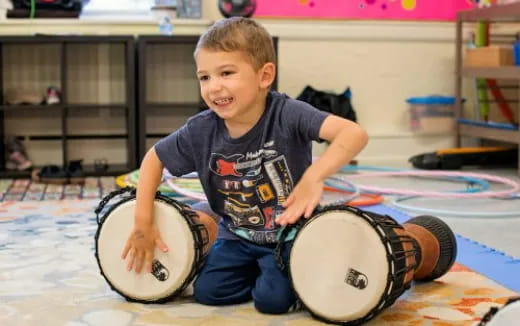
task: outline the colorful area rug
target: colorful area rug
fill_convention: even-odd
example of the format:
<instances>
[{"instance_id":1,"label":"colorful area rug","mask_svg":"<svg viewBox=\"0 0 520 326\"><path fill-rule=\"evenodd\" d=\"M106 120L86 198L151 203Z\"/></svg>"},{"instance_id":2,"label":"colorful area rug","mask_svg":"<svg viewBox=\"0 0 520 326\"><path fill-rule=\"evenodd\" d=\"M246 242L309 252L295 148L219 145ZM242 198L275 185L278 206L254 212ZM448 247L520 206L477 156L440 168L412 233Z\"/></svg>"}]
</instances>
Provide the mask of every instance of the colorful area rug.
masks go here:
<instances>
[{"instance_id":1,"label":"colorful area rug","mask_svg":"<svg viewBox=\"0 0 520 326\"><path fill-rule=\"evenodd\" d=\"M35 183L28 179L0 179L0 201L31 201L54 200L81 199L97 199L101 198L112 191L116 188L115 177L87 177L84 185L59 185Z\"/></svg>"},{"instance_id":2,"label":"colorful area rug","mask_svg":"<svg viewBox=\"0 0 520 326\"><path fill-rule=\"evenodd\" d=\"M60 201L6 202L0 203L0 325L19 326L54 326L58 325L73 326L180 325L221 325L310 326L323 324L312 319L307 312L302 311L276 316L259 314L251 303L224 307L211 307L196 304L189 296L163 305L148 305L129 303L110 289L100 274L94 256L94 236L97 226L93 210L99 200L64 200ZM464 266L456 264L449 273L436 282L415 285L391 307L366 325L455 326L472 326L493 306L502 305L514 292Z\"/></svg>"}]
</instances>

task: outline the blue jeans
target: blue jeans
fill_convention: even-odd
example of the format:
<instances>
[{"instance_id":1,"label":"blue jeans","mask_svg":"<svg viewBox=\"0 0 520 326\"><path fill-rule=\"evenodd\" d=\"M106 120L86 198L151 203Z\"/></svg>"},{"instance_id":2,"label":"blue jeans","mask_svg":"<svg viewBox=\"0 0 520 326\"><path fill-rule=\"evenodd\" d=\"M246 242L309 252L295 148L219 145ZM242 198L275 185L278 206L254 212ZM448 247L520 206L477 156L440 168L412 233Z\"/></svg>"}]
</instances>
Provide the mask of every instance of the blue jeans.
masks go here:
<instances>
[{"instance_id":1,"label":"blue jeans","mask_svg":"<svg viewBox=\"0 0 520 326\"><path fill-rule=\"evenodd\" d=\"M208 305L223 305L243 303L253 299L255 308L262 313L277 314L286 313L296 300L296 296L289 278L286 272L282 272L278 267L274 255L274 246L260 246L244 240L233 240L219 239L213 245L208 255L204 266L194 284L194 297L197 302ZM286 263L290 248L290 244L285 244L282 255Z\"/></svg>"}]
</instances>

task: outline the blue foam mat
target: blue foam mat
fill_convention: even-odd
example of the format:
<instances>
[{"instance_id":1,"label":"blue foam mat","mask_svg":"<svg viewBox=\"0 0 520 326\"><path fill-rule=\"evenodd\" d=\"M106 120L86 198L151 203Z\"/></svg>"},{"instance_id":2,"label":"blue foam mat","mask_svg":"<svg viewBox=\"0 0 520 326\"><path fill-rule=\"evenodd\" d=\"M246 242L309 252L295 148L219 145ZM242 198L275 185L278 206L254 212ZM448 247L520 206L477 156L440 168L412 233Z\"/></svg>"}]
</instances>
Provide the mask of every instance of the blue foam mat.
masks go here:
<instances>
[{"instance_id":1,"label":"blue foam mat","mask_svg":"<svg viewBox=\"0 0 520 326\"><path fill-rule=\"evenodd\" d=\"M486 246L477 242L459 235L456 235L458 250L456 262L461 264L491 279L505 287L520 293L520 259L516 259L502 252ZM380 214L385 214L391 216L401 224L412 217L392 207L380 204L376 205L363 207L362 209Z\"/></svg>"}]
</instances>

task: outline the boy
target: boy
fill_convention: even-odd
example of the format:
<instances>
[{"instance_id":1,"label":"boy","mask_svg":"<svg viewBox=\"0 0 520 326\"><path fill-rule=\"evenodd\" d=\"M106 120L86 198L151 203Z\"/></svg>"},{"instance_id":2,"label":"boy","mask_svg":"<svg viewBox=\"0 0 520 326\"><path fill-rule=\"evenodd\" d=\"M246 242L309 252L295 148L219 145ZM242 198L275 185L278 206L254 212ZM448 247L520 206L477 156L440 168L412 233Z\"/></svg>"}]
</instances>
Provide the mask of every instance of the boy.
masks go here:
<instances>
[{"instance_id":1,"label":"boy","mask_svg":"<svg viewBox=\"0 0 520 326\"><path fill-rule=\"evenodd\" d=\"M256 309L265 313L286 313L296 300L288 275L278 269L273 253L280 227L295 222L302 216L309 218L320 199L325 179L358 154L367 142L367 135L357 124L318 110L307 104L270 90L275 74L275 55L271 37L265 29L253 20L235 17L218 21L200 38L194 54L202 97L209 109L194 116L181 128L157 143L145 156L140 170L134 228L122 255L123 259L129 257L128 268L140 271L144 262L146 270L150 271L154 247L167 251L153 222L152 205L164 166L176 177L197 170L213 214L221 216L218 238L209 253L204 266L194 284L194 297L197 302L210 305L239 304L253 299ZM321 157L311 165L311 140L327 140L331 144ZM282 257L287 257L290 245L285 247Z\"/></svg>"}]
</instances>

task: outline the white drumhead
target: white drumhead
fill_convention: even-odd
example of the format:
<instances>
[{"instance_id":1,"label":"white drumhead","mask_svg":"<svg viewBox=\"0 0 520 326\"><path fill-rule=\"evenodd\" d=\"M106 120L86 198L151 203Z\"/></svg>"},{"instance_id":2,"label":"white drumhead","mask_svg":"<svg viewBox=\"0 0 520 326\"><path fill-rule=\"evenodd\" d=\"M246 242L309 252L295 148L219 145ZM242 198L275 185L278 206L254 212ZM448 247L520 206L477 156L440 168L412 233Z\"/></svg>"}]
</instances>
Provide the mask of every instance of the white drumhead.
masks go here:
<instances>
[{"instance_id":1,"label":"white drumhead","mask_svg":"<svg viewBox=\"0 0 520 326\"><path fill-rule=\"evenodd\" d=\"M370 224L360 217L351 212L338 210L326 212L317 216L304 227L298 234L294 242L290 257L290 271L294 288L303 302L313 313L330 321L352 321L363 317L376 307L384 292L386 286L389 266L384 245L376 232Z\"/></svg>"},{"instance_id":2,"label":"white drumhead","mask_svg":"<svg viewBox=\"0 0 520 326\"><path fill-rule=\"evenodd\" d=\"M518 326L520 323L520 301L515 301L501 308L491 319L485 326Z\"/></svg>"},{"instance_id":3,"label":"white drumhead","mask_svg":"<svg viewBox=\"0 0 520 326\"><path fill-rule=\"evenodd\" d=\"M194 239L188 223L175 207L162 201L156 200L154 206L155 222L159 230L162 239L169 249L166 254L155 248L154 256L167 270L168 277L163 281L158 280L153 274L143 271L138 274L127 270L127 262L121 259L121 254L132 229L134 222L135 200L131 200L116 207L105 220L102 226L98 240L98 252L101 268L105 276L114 287L128 297L139 300L152 301L165 298L172 294L184 283L192 269L195 256Z\"/></svg>"}]
</instances>

